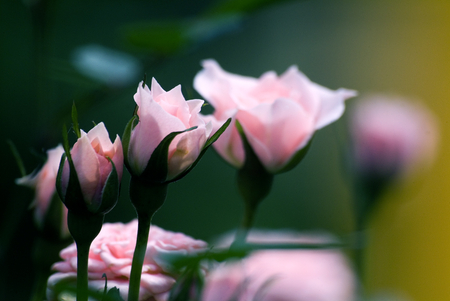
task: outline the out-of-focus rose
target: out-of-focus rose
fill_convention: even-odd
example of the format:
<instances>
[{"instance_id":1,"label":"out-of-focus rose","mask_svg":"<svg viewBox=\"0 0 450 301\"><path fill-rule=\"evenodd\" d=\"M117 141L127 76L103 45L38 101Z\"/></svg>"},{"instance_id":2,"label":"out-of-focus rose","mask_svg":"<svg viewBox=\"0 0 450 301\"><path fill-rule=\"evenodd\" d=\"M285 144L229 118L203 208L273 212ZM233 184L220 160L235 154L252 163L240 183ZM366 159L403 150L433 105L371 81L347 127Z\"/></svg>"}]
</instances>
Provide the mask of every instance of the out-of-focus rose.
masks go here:
<instances>
[{"instance_id":1,"label":"out-of-focus rose","mask_svg":"<svg viewBox=\"0 0 450 301\"><path fill-rule=\"evenodd\" d=\"M255 251L241 261L233 262L219 266L209 274L207 278L202 301L228 301L232 300L245 301L257 300L266 301L355 301L356 280L343 254L336 250L307 250L303 249L287 250L278 249L274 250ZM334 242L329 238L318 236L306 236L293 232L289 233L283 232L261 232L253 231L248 238L248 242L259 243L327 243Z\"/></svg>"},{"instance_id":2,"label":"out-of-focus rose","mask_svg":"<svg viewBox=\"0 0 450 301\"><path fill-rule=\"evenodd\" d=\"M203 64L204 69L197 74L194 80L194 88L215 108L214 115L205 116L205 120L211 120L214 129L218 128L227 118L232 117L239 121L252 148L265 168L272 173L280 172L301 149L307 145L315 131L337 120L344 113L344 100L356 95L355 91L343 89L333 91L312 82L294 66L290 67L284 74L278 77L275 72L266 72L259 79L227 73L213 60L205 60ZM226 130L213 146L224 159L237 168L241 168L245 159L245 155L242 140L234 124Z\"/></svg>"},{"instance_id":3,"label":"out-of-focus rose","mask_svg":"<svg viewBox=\"0 0 450 301\"><path fill-rule=\"evenodd\" d=\"M115 287L119 288L122 298L127 301L129 279L136 240L138 221L134 220L127 224L117 223L111 224L105 223L100 233L94 240L90 248L88 265L89 287L95 291L103 292L105 280L102 276L104 272L108 276L108 289ZM150 231L142 273L139 301L167 300L169 292L176 280L175 276L163 259L172 254L192 254L206 248L207 244L202 241L194 239L181 233L176 233L164 230L152 224ZM77 250L74 243L59 253L64 260L53 265L53 270L58 271L48 279L47 295L48 301L57 300L58 293L56 289L58 283L72 283L76 282L77 260Z\"/></svg>"},{"instance_id":4,"label":"out-of-focus rose","mask_svg":"<svg viewBox=\"0 0 450 301\"><path fill-rule=\"evenodd\" d=\"M113 167L108 158L113 162L117 173L119 185L122 176L123 168L123 155L122 144L118 135L112 144L105 126L102 122L98 124L87 133L81 130L81 136L74 145L70 152L79 182L83 198L88 211L92 213L106 213L114 207L118 198L111 198L111 200L103 200L103 194L107 180L112 174ZM68 188L70 175L70 166L66 158L62 173L61 182L61 198L69 209L82 206L78 203L82 200L67 200L66 193ZM116 187L117 192L119 187Z\"/></svg>"},{"instance_id":5,"label":"out-of-focus rose","mask_svg":"<svg viewBox=\"0 0 450 301\"><path fill-rule=\"evenodd\" d=\"M58 196L55 195L56 189L55 185L59 164L64 150L62 146L58 144L58 146L47 151L47 160L40 170L31 174L16 180L16 184L29 187L35 190L35 197L31 205L34 209L34 216L37 226L42 229L50 205L53 198ZM60 221L61 221L60 228L60 237L64 238L70 235L67 228L67 210L63 205L62 207ZM59 199L54 201L60 202ZM47 217L50 218L58 218L56 217Z\"/></svg>"},{"instance_id":6,"label":"out-of-focus rose","mask_svg":"<svg viewBox=\"0 0 450 301\"><path fill-rule=\"evenodd\" d=\"M438 137L436 119L425 107L402 98L379 95L371 95L357 103L351 115L350 128L353 150L352 158L358 172L375 177L384 177L406 175L420 163L430 163L435 155Z\"/></svg>"},{"instance_id":7,"label":"out-of-focus rose","mask_svg":"<svg viewBox=\"0 0 450 301\"><path fill-rule=\"evenodd\" d=\"M198 157L211 133L212 127L210 123L205 123L200 117L199 113L204 102L203 100L195 99L186 101L182 94L180 85L167 92L165 92L153 77L151 85L151 90L141 82L138 87L137 92L134 96L134 99L139 108L137 114L139 117L139 122L132 131L130 141L128 148L128 156L127 160L133 176L139 176L144 172L155 149L166 136L173 132L184 131L196 126L197 128L178 135L173 139L168 149L168 172L166 180L172 179L187 169Z\"/></svg>"}]
</instances>

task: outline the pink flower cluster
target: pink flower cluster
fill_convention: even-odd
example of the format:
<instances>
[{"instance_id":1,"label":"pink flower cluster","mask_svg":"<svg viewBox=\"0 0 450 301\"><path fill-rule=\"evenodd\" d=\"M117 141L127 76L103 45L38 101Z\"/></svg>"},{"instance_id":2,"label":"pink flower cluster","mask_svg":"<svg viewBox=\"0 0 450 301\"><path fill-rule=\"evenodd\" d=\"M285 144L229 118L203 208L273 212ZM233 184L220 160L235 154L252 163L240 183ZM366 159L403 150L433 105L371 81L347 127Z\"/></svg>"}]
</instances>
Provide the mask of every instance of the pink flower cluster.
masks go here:
<instances>
[{"instance_id":1,"label":"pink flower cluster","mask_svg":"<svg viewBox=\"0 0 450 301\"><path fill-rule=\"evenodd\" d=\"M126 300L128 293L128 286L133 254L136 242L137 228L137 219L127 224L117 223L105 223L100 233L94 240L90 248L88 265L89 283L89 288L102 292L106 281L102 276L105 272L108 280L108 289L115 287L119 288L121 296ZM142 274L139 301L145 301L155 300L159 301L166 300L169 291L175 282L175 278L164 261L164 256L172 254L192 254L206 248L207 244L200 240L196 240L181 233L174 233L152 225L150 229L149 237ZM60 255L64 261L55 263L52 270L58 271L49 278L47 292L48 300L57 300L58 293L56 287L58 283L75 283L77 274L77 246L73 244L61 251Z\"/></svg>"}]
</instances>

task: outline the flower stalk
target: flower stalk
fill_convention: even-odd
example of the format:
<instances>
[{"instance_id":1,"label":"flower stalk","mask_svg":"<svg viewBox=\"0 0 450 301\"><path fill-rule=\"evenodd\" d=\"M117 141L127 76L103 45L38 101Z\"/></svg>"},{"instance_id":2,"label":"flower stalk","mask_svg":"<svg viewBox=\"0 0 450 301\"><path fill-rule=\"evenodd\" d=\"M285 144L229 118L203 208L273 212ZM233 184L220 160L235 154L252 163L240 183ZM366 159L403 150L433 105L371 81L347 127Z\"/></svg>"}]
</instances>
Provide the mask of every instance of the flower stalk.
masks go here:
<instances>
[{"instance_id":1,"label":"flower stalk","mask_svg":"<svg viewBox=\"0 0 450 301\"><path fill-rule=\"evenodd\" d=\"M89 251L91 243L101 230L104 218L104 214L94 214L90 215L82 214L77 214L69 210L68 217L68 222L69 230L77 246L77 301L88 301L88 265Z\"/></svg>"},{"instance_id":2,"label":"flower stalk","mask_svg":"<svg viewBox=\"0 0 450 301\"><path fill-rule=\"evenodd\" d=\"M133 257L130 279L128 297L128 301L138 301L142 270L146 252L152 217L163 204L166 198L168 184L164 183L160 184L150 183L142 179L133 176L130 183L130 199L136 210L138 218L138 228L136 245Z\"/></svg>"}]
</instances>

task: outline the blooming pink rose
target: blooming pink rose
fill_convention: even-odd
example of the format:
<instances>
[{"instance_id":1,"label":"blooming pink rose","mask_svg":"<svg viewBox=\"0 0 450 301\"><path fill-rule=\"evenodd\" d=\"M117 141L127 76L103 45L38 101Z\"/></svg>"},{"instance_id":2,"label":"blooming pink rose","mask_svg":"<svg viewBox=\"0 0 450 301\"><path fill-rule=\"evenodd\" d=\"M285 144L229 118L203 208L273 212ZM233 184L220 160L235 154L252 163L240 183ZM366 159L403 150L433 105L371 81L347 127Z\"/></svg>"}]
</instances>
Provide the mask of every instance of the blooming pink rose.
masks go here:
<instances>
[{"instance_id":1,"label":"blooming pink rose","mask_svg":"<svg viewBox=\"0 0 450 301\"><path fill-rule=\"evenodd\" d=\"M111 224L105 223L100 233L94 240L90 248L88 266L89 288L102 292L106 281L102 277L103 273L107 274L108 284L108 289L115 287L119 288L121 296L126 300L128 295L128 286L134 250L136 242L138 222L134 220L127 224L117 223ZM207 244L202 241L194 239L181 233L176 233L164 230L152 224L150 231L142 272L139 301L167 300L170 289L176 281L176 277L164 262L164 258L173 254L192 254L206 248ZM61 251L60 255L64 261L53 264L53 270L58 271L48 279L47 295L48 301L56 300L58 292L55 291L55 286L61 282L75 282L77 269L77 246L73 244Z\"/></svg>"},{"instance_id":2,"label":"blooming pink rose","mask_svg":"<svg viewBox=\"0 0 450 301\"><path fill-rule=\"evenodd\" d=\"M106 181L112 170L112 165L108 159L109 158L113 161L118 175L119 183L121 179L123 170L123 155L122 144L118 135L112 144L104 124L102 122L98 124L87 133L81 130L81 136L74 145L71 151L71 155L81 188L81 191L89 211L94 213L99 209L102 204L102 195ZM63 168L61 183L62 193L65 195L69 181L70 169L67 159Z\"/></svg>"},{"instance_id":3,"label":"blooming pink rose","mask_svg":"<svg viewBox=\"0 0 450 301\"><path fill-rule=\"evenodd\" d=\"M267 250L254 252L242 260L221 265L210 273L206 280L202 301L249 301L253 300L268 301L355 301L356 280L345 258L341 252L329 249L317 250L296 249L285 250L279 249L277 250ZM259 232L253 231L248 238L248 242L259 243L323 243L332 241L324 237L308 236L292 233L274 232Z\"/></svg>"},{"instance_id":4,"label":"blooming pink rose","mask_svg":"<svg viewBox=\"0 0 450 301\"><path fill-rule=\"evenodd\" d=\"M218 128L227 118L232 117L239 121L251 146L261 162L268 171L274 173L281 171L290 161L297 152L307 145L315 131L337 120L344 113L344 100L356 95L355 91L340 89L333 91L312 82L294 66L290 67L284 74L278 77L273 71L264 73L259 79L226 73L215 60L205 60L203 64L204 69L197 74L194 80L194 87L215 109L214 114L204 119L212 121L214 130ZM213 145L221 156L231 164L238 168L242 167L245 157L242 141L235 126L230 126Z\"/></svg>"},{"instance_id":5,"label":"blooming pink rose","mask_svg":"<svg viewBox=\"0 0 450 301\"><path fill-rule=\"evenodd\" d=\"M196 99L186 101L182 94L180 85L167 92L163 90L153 77L151 85L151 90L141 82L138 87L137 92L134 96L135 101L139 108L137 112L140 121L132 131L129 145L128 160L132 174L140 176L145 169L152 154L161 141L168 135L173 132L182 131L196 126L196 129L181 134L175 137L171 143L168 150L168 170L167 181L174 178L189 167L198 157L211 133L212 128L211 124L204 122L200 117L199 113L204 102L203 100Z\"/></svg>"},{"instance_id":6,"label":"blooming pink rose","mask_svg":"<svg viewBox=\"0 0 450 301\"><path fill-rule=\"evenodd\" d=\"M380 95L372 95L357 103L351 115L350 129L353 145L353 157L357 169L362 172L381 176L404 175L408 173L421 162L430 162L435 155L438 137L435 117L424 107L416 103L411 102L405 99L389 97Z\"/></svg>"},{"instance_id":7,"label":"blooming pink rose","mask_svg":"<svg viewBox=\"0 0 450 301\"><path fill-rule=\"evenodd\" d=\"M57 174L61 157L64 152L63 146L59 145L57 147L47 151L47 160L38 173L34 172L31 174L16 180L16 184L27 186L35 190L35 197L31 205L34 209L34 218L39 228L42 228L50 203L55 195L56 188L55 186ZM67 209L63 206L61 213L62 216L61 221L61 230L60 234L61 238L67 237L70 235L67 227Z\"/></svg>"}]
</instances>

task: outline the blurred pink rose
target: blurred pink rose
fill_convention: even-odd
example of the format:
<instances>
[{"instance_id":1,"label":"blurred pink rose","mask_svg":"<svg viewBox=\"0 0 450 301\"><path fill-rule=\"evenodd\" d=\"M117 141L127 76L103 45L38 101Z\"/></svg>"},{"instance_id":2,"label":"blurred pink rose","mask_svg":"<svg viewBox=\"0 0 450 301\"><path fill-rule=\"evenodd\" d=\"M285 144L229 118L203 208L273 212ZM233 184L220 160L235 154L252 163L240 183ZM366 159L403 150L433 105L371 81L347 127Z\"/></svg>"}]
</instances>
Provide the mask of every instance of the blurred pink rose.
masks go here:
<instances>
[{"instance_id":1,"label":"blurred pink rose","mask_svg":"<svg viewBox=\"0 0 450 301\"><path fill-rule=\"evenodd\" d=\"M215 131L227 118L232 117L240 122L251 146L261 162L269 172L275 173L281 170L299 150L306 146L315 131L337 120L344 113L344 100L356 95L355 91L343 89L333 91L312 82L294 66L290 67L283 75L277 76L275 72L270 71L263 74L259 79L227 73L213 60L205 60L203 64L204 69L197 74L194 80L194 88L215 108L214 115L205 116L205 120L211 120ZM222 157L235 167L240 168L243 164L245 155L241 139L235 126L230 126L213 145Z\"/></svg>"},{"instance_id":2,"label":"blurred pink rose","mask_svg":"<svg viewBox=\"0 0 450 301\"><path fill-rule=\"evenodd\" d=\"M243 260L221 265L207 277L202 301L250 301L254 300L263 301L350 301L355 300L356 280L343 254L336 250L302 250L298 249L284 250L273 250L255 251ZM323 236L306 236L294 232L262 231L252 231L248 238L248 242L259 243L329 243L334 241Z\"/></svg>"},{"instance_id":3,"label":"blurred pink rose","mask_svg":"<svg viewBox=\"0 0 450 301\"><path fill-rule=\"evenodd\" d=\"M200 117L199 113L204 102L203 100L195 99L186 101L182 94L180 85L167 92L165 92L153 77L151 85L151 90L141 82L138 87L137 92L134 96L135 101L139 108L137 113L139 117L139 122L132 131L130 140L128 156L128 161L134 175L140 175L144 171L153 152L162 140L169 134L173 132L182 131L197 126L196 129L181 134L175 137L169 146L168 161L168 173L167 180L172 179L189 167L197 158L210 135L212 128L211 124L204 122Z\"/></svg>"},{"instance_id":4,"label":"blurred pink rose","mask_svg":"<svg viewBox=\"0 0 450 301\"><path fill-rule=\"evenodd\" d=\"M351 115L350 129L353 145L353 157L356 167L361 172L379 176L406 175L420 163L431 162L436 152L438 133L435 117L424 107L416 103L411 102L405 99L373 94L357 103Z\"/></svg>"},{"instance_id":5,"label":"blurred pink rose","mask_svg":"<svg viewBox=\"0 0 450 301\"><path fill-rule=\"evenodd\" d=\"M90 249L88 266L89 282L89 288L102 292L105 284L105 279L101 279L104 272L107 276L108 282L108 289L115 287L119 288L121 296L126 300L128 295L128 285L136 239L138 222L134 220L127 224L117 223L105 223L100 233L94 240ZM205 248L207 244L202 241L194 239L181 233L176 233L164 230L152 224L150 230L146 253L144 261L139 301L167 300L168 294L176 279L164 262L164 257L173 254L192 254ZM60 255L64 260L53 265L53 270L58 271L48 279L47 295L48 301L57 300L57 293L54 286L61 282L74 282L76 278L77 264L77 246L73 244L61 251Z\"/></svg>"},{"instance_id":6,"label":"blurred pink rose","mask_svg":"<svg viewBox=\"0 0 450 301\"><path fill-rule=\"evenodd\" d=\"M71 151L71 155L78 178L83 196L89 211L94 213L102 206L102 194L106 181L112 170L112 165L108 159L108 157L113 161L118 174L119 183L121 179L123 170L123 155L122 144L118 135L112 144L103 121L91 129L87 134L81 130L81 136L74 145ZM67 159L64 166L61 182L62 192L65 195L69 181L70 169Z\"/></svg>"},{"instance_id":7,"label":"blurred pink rose","mask_svg":"<svg viewBox=\"0 0 450 301\"><path fill-rule=\"evenodd\" d=\"M55 196L56 188L55 184L58 170L62 154L65 152L61 145L47 151L47 160L38 173L34 172L31 174L16 180L16 184L27 186L35 190L35 197L31 205L34 209L34 218L39 228L43 227L44 220L52 200ZM62 214L61 222L60 237L63 238L70 236L67 226L67 210L63 205L62 207L61 216Z\"/></svg>"}]
</instances>

